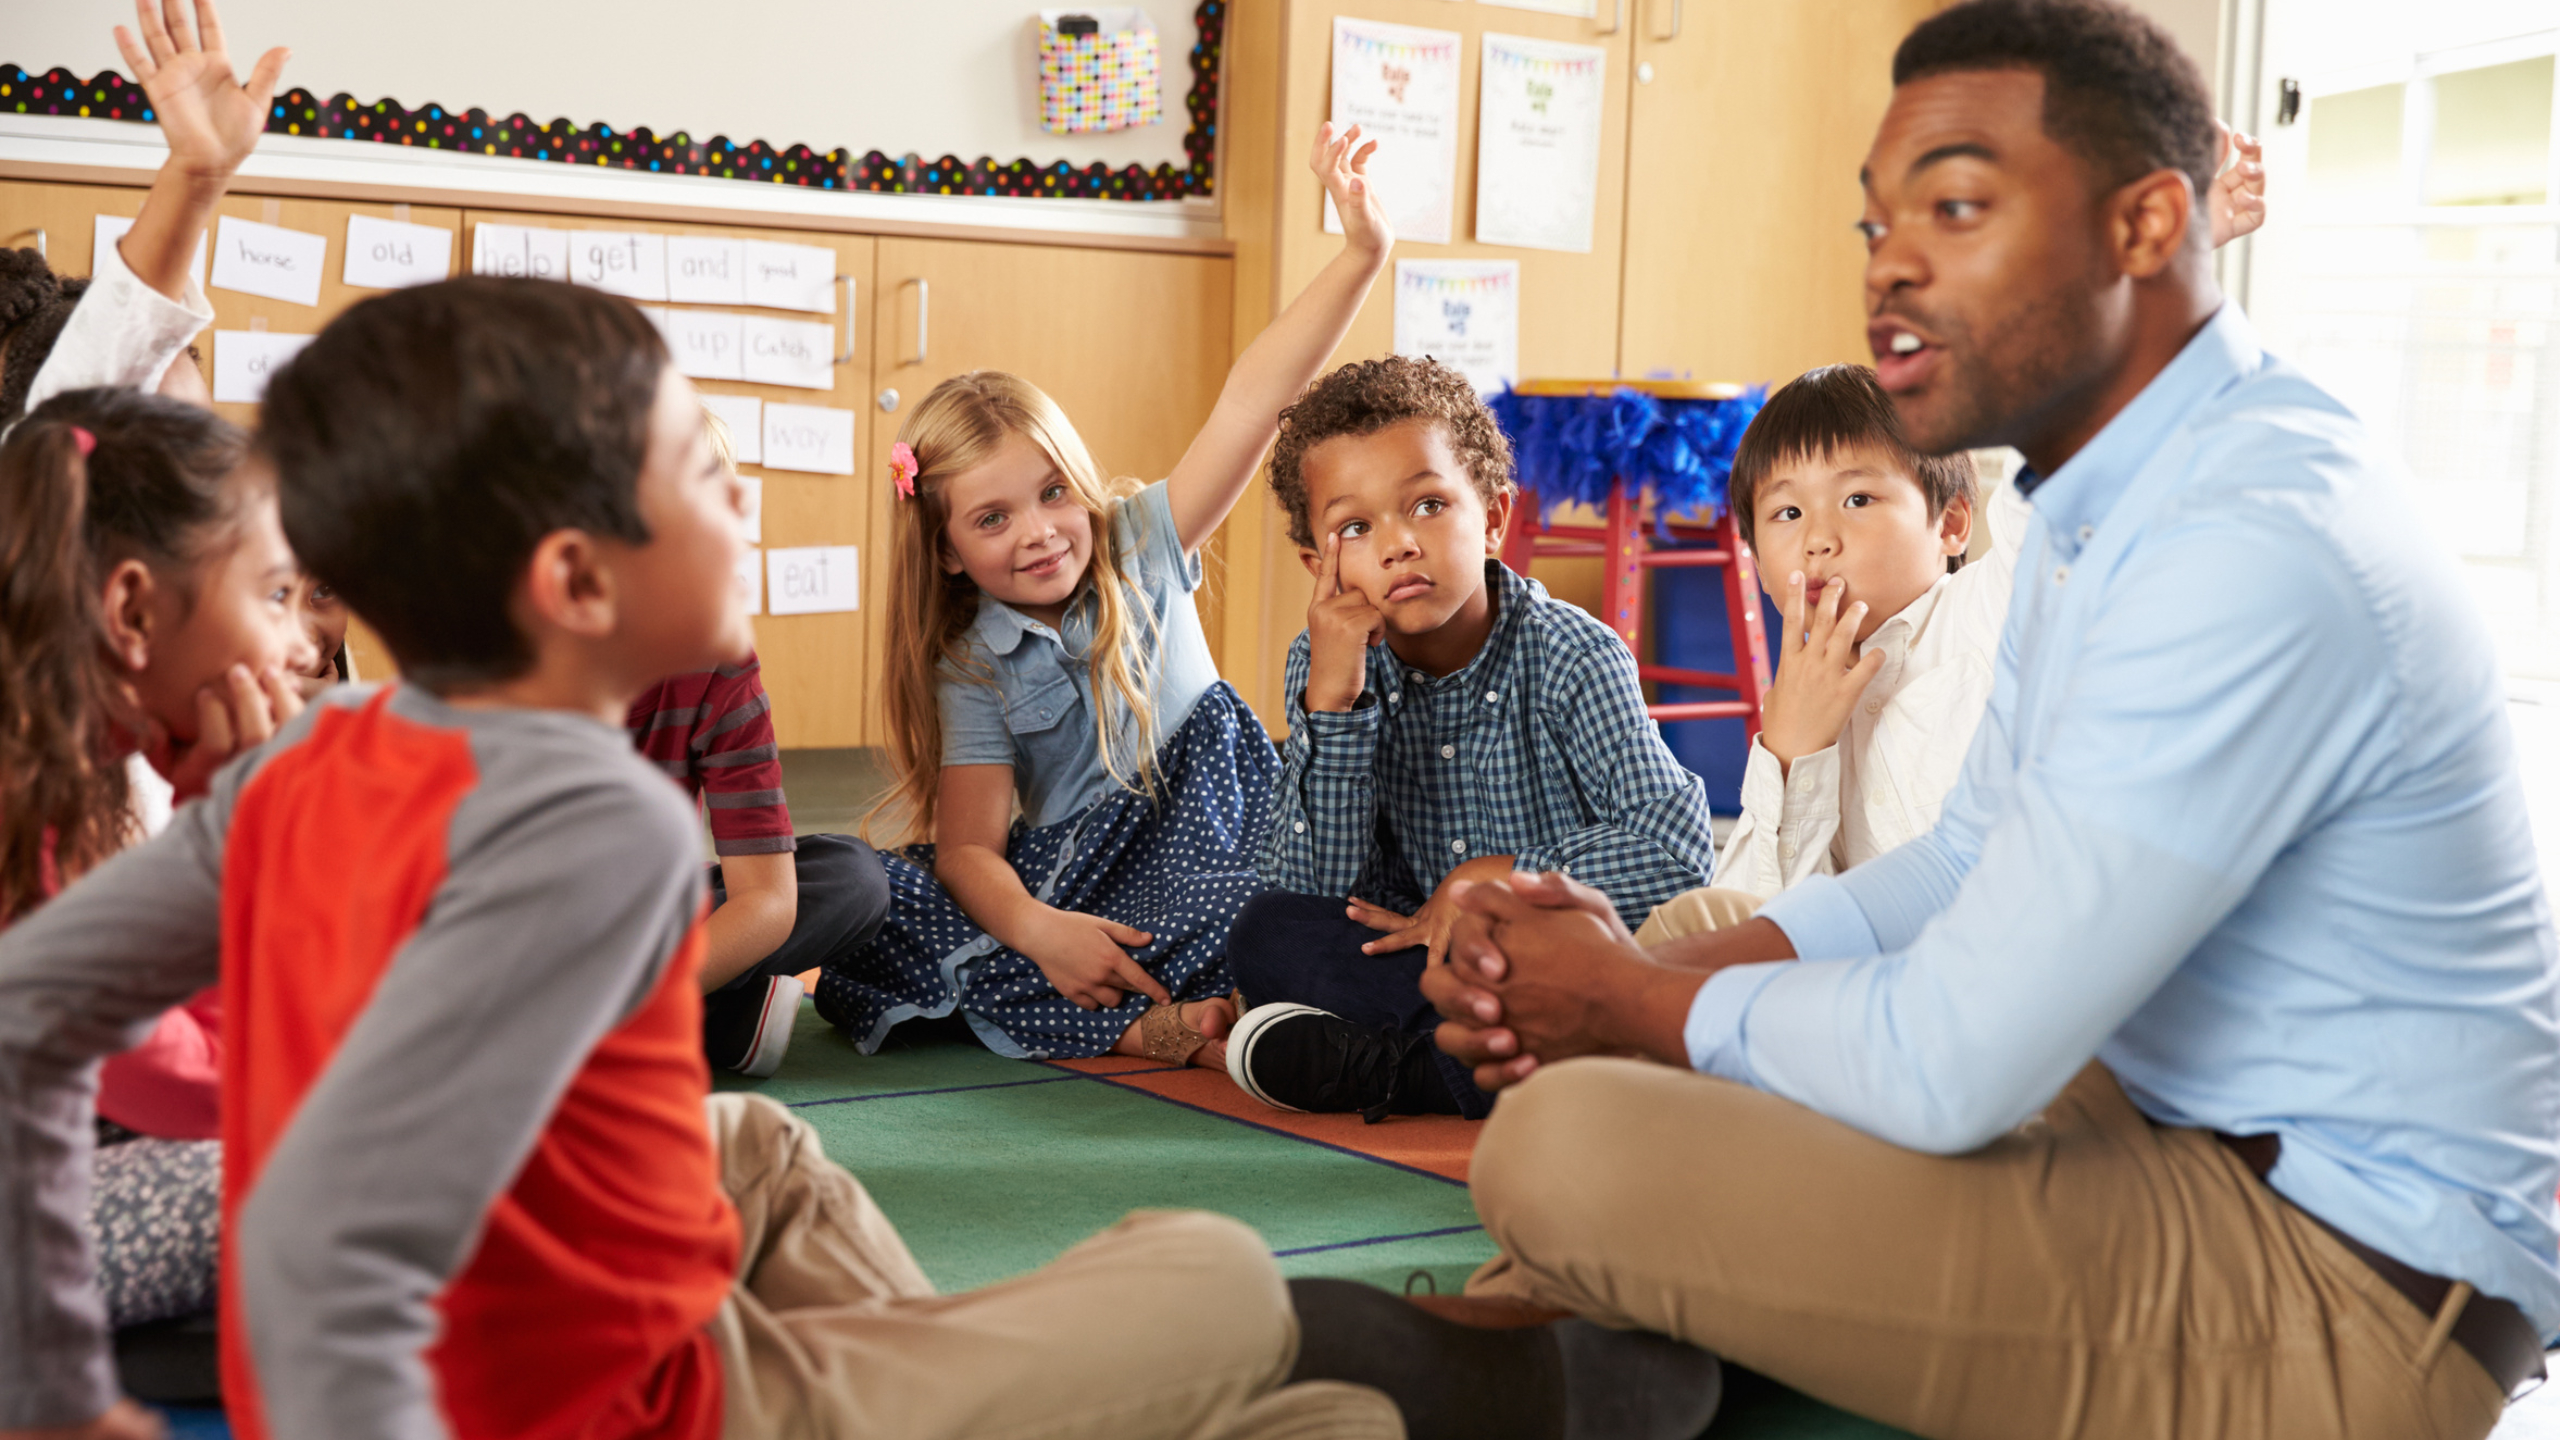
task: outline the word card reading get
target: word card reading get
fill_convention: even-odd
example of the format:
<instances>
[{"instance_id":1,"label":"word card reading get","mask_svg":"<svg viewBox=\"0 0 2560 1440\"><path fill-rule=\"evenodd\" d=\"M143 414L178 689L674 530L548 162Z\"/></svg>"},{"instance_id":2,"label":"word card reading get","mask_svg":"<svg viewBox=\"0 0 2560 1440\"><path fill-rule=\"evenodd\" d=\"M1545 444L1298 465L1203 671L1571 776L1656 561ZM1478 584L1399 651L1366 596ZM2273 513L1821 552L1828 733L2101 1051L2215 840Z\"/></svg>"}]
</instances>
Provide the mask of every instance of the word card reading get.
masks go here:
<instances>
[{"instance_id":1,"label":"word card reading get","mask_svg":"<svg viewBox=\"0 0 2560 1440\"><path fill-rule=\"evenodd\" d=\"M740 556L735 574L736 581L741 592L747 615L763 614L762 597L764 575L763 554L760 550L750 549Z\"/></svg>"},{"instance_id":2,"label":"word card reading get","mask_svg":"<svg viewBox=\"0 0 2560 1440\"><path fill-rule=\"evenodd\" d=\"M571 231L570 281L634 300L666 301L667 295L665 236L639 232Z\"/></svg>"},{"instance_id":3,"label":"word card reading get","mask_svg":"<svg viewBox=\"0 0 2560 1440\"><path fill-rule=\"evenodd\" d=\"M771 403L764 406L762 463L766 468L838 475L854 475L854 414L851 409Z\"/></svg>"},{"instance_id":4,"label":"word card reading get","mask_svg":"<svg viewBox=\"0 0 2560 1440\"><path fill-rule=\"evenodd\" d=\"M539 227L481 224L474 227L472 274L503 277L563 280L568 278L568 232Z\"/></svg>"},{"instance_id":5,"label":"word card reading get","mask_svg":"<svg viewBox=\"0 0 2560 1440\"><path fill-rule=\"evenodd\" d=\"M652 318L658 320L679 373L695 378L737 380L751 378L743 372L741 316L731 313L676 309L651 309Z\"/></svg>"},{"instance_id":6,"label":"word card reading get","mask_svg":"<svg viewBox=\"0 0 2560 1440\"><path fill-rule=\"evenodd\" d=\"M135 221L125 217L99 215L94 217L95 222L91 276L104 274L107 254L114 250L123 235L129 231ZM199 288L205 284L207 277L207 251L205 237L200 234L193 258L193 274Z\"/></svg>"},{"instance_id":7,"label":"word card reading get","mask_svg":"<svg viewBox=\"0 0 2560 1440\"><path fill-rule=\"evenodd\" d=\"M850 612L858 609L859 587L857 546L774 548L765 551L768 613L782 615Z\"/></svg>"},{"instance_id":8,"label":"word card reading get","mask_svg":"<svg viewBox=\"0 0 2560 1440\"><path fill-rule=\"evenodd\" d=\"M738 464L762 464L762 401L759 397L703 393L698 397L706 409L719 416L728 431Z\"/></svg>"},{"instance_id":9,"label":"word card reading get","mask_svg":"<svg viewBox=\"0 0 2560 1440\"><path fill-rule=\"evenodd\" d=\"M453 234L445 229L361 215L349 216L342 282L350 286L390 289L444 280L449 274Z\"/></svg>"},{"instance_id":10,"label":"word card reading get","mask_svg":"<svg viewBox=\"0 0 2560 1440\"><path fill-rule=\"evenodd\" d=\"M745 303L745 265L742 241L700 236L668 236L666 242L668 299L681 303L738 305Z\"/></svg>"},{"instance_id":11,"label":"word card reading get","mask_svg":"<svg viewBox=\"0 0 2560 1440\"><path fill-rule=\"evenodd\" d=\"M325 268L327 237L223 215L217 231L210 282L212 286L308 306L317 306Z\"/></svg>"},{"instance_id":12,"label":"word card reading get","mask_svg":"<svg viewBox=\"0 0 2560 1440\"><path fill-rule=\"evenodd\" d=\"M763 499L763 480L758 477L741 475L738 480L742 488L741 509L741 527L745 539L749 545L761 545L763 541L761 520Z\"/></svg>"},{"instance_id":13,"label":"word card reading get","mask_svg":"<svg viewBox=\"0 0 2560 1440\"><path fill-rule=\"evenodd\" d=\"M831 324L816 324L748 316L741 317L744 349L744 380L819 390L834 389L835 327Z\"/></svg>"},{"instance_id":14,"label":"word card reading get","mask_svg":"<svg viewBox=\"0 0 2560 1440\"><path fill-rule=\"evenodd\" d=\"M743 303L755 306L834 314L835 251L822 247L750 240L743 242Z\"/></svg>"},{"instance_id":15,"label":"word card reading get","mask_svg":"<svg viewBox=\"0 0 2560 1440\"><path fill-rule=\"evenodd\" d=\"M315 335L223 330L215 332L213 398L220 403L259 404L271 376L314 339Z\"/></svg>"}]
</instances>

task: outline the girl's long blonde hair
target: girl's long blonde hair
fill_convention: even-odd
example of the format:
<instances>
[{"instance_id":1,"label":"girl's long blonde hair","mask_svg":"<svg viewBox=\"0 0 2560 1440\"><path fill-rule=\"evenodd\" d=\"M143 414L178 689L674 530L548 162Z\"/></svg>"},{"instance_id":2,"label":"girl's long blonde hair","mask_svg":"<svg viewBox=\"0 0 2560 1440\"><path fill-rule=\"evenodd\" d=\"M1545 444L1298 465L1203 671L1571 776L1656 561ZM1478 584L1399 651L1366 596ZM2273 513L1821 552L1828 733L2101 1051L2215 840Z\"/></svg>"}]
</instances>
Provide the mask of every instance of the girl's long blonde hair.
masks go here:
<instances>
[{"instance_id":1,"label":"girl's long blonde hair","mask_svg":"<svg viewBox=\"0 0 2560 1440\"><path fill-rule=\"evenodd\" d=\"M1135 480L1104 481L1077 431L1054 401L1032 384L1008 373L976 370L941 382L918 404L898 434L913 451L918 469L913 498L893 497L886 658L886 710L895 783L870 816L896 810L913 838L932 837L945 742L937 689L946 677L993 686L995 676L968 656L967 635L984 597L967 574L946 572L947 481L991 459L1008 436L1018 435L1043 452L1092 521L1092 554L1073 605L1088 591L1099 598L1089 662L1096 742L1108 774L1127 789L1153 793L1155 753L1153 617L1126 578L1113 529L1110 503L1140 488Z\"/></svg>"}]
</instances>

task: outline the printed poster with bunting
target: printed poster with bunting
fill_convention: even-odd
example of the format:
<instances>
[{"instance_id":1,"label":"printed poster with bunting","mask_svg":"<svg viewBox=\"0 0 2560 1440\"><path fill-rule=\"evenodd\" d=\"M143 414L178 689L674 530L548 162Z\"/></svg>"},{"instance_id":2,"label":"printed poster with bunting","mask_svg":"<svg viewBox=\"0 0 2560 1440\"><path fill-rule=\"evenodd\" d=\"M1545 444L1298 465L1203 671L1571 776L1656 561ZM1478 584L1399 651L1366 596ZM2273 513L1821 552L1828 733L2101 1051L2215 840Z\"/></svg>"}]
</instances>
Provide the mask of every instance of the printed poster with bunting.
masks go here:
<instances>
[{"instance_id":1,"label":"printed poster with bunting","mask_svg":"<svg viewBox=\"0 0 2560 1440\"><path fill-rule=\"evenodd\" d=\"M1333 28L1331 119L1338 129L1357 123L1379 146L1368 167L1399 240L1447 244L1452 238L1462 35L1457 33L1336 17ZM1342 234L1341 220L1328 195L1324 220L1328 233Z\"/></svg>"},{"instance_id":2,"label":"printed poster with bunting","mask_svg":"<svg viewBox=\"0 0 2560 1440\"><path fill-rule=\"evenodd\" d=\"M1492 395L1518 379L1519 262L1515 261L1452 260L1442 261L1399 260L1396 265L1394 349L1398 355L1432 358L1464 373L1480 394Z\"/></svg>"},{"instance_id":3,"label":"printed poster with bunting","mask_svg":"<svg viewBox=\"0 0 2560 1440\"><path fill-rule=\"evenodd\" d=\"M1475 239L1480 242L1587 254L1592 249L1602 136L1606 57L1603 49L1489 32L1483 35Z\"/></svg>"}]
</instances>

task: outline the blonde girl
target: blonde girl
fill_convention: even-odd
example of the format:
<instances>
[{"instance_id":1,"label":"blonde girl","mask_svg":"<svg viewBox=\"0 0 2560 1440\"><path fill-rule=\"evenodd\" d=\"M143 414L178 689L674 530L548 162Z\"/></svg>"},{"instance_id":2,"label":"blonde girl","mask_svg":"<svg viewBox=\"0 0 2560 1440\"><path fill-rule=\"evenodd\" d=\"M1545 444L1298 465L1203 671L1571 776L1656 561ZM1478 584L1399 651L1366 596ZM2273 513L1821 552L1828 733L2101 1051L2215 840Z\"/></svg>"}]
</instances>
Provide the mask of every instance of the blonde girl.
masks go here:
<instances>
[{"instance_id":1,"label":"blonde girl","mask_svg":"<svg viewBox=\"0 0 2560 1440\"><path fill-rule=\"evenodd\" d=\"M1029 1059L1117 1052L1219 1068L1234 1010L1223 952L1227 925L1256 887L1252 859L1266 823L1278 767L1268 737L1212 664L1191 594L1202 579L1197 552L1242 496L1275 432L1278 416L1340 343L1387 257L1393 238L1365 174L1373 144L1325 125L1310 161L1345 221L1345 248L1236 362L1210 419L1168 478L1152 485L1106 482L1065 413L1029 381L992 371L958 376L930 392L902 426L895 462L886 699L896 784L888 805L929 842L886 854L892 912L875 940L825 967L816 996L821 1013L869 1052L902 1020L961 1013L991 1050Z\"/></svg>"}]
</instances>

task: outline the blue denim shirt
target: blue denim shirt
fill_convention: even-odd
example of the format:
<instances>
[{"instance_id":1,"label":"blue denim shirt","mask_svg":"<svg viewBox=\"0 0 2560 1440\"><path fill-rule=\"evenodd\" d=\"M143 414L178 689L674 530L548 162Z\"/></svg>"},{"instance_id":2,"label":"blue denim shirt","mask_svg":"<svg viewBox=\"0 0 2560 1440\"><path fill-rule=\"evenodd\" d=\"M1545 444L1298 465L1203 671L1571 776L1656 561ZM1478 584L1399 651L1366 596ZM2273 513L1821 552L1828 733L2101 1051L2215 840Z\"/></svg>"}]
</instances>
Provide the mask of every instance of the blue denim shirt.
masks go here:
<instances>
[{"instance_id":1,"label":"blue denim shirt","mask_svg":"<svg viewBox=\"0 0 2560 1440\"><path fill-rule=\"evenodd\" d=\"M969 660L995 678L992 685L946 670L939 687L946 765L1011 764L1027 821L1035 829L1069 818L1102 797L1113 786L1100 749L1088 663L1098 602L1088 585L1063 619L1063 634L994 599L983 598L967 639ZM1158 746L1170 739L1202 695L1219 680L1192 596L1203 579L1198 557L1184 552L1173 522L1164 482L1159 481L1112 505L1110 525L1123 572L1152 627L1141 616L1137 638L1151 690Z\"/></svg>"},{"instance_id":2,"label":"blue denim shirt","mask_svg":"<svg viewBox=\"0 0 2560 1440\"><path fill-rule=\"evenodd\" d=\"M1691 1061L1910 1147L1949 1153L1978 1146L2037 1111L2094 1055L2157 1122L2283 1138L2270 1185L2303 1209L2390 1256L2519 1305L2547 1339L2559 1332L2560 1026L2552 913L2539 875L2495 653L2461 575L2419 522L2399 473L2346 408L2264 350L2239 309L2226 305L2140 395L2039 488L1998 657L1993 696L1936 829L1845 874L1802 883L1765 907L1803 960L1722 970L1700 990L1686 1029Z\"/></svg>"}]
</instances>

